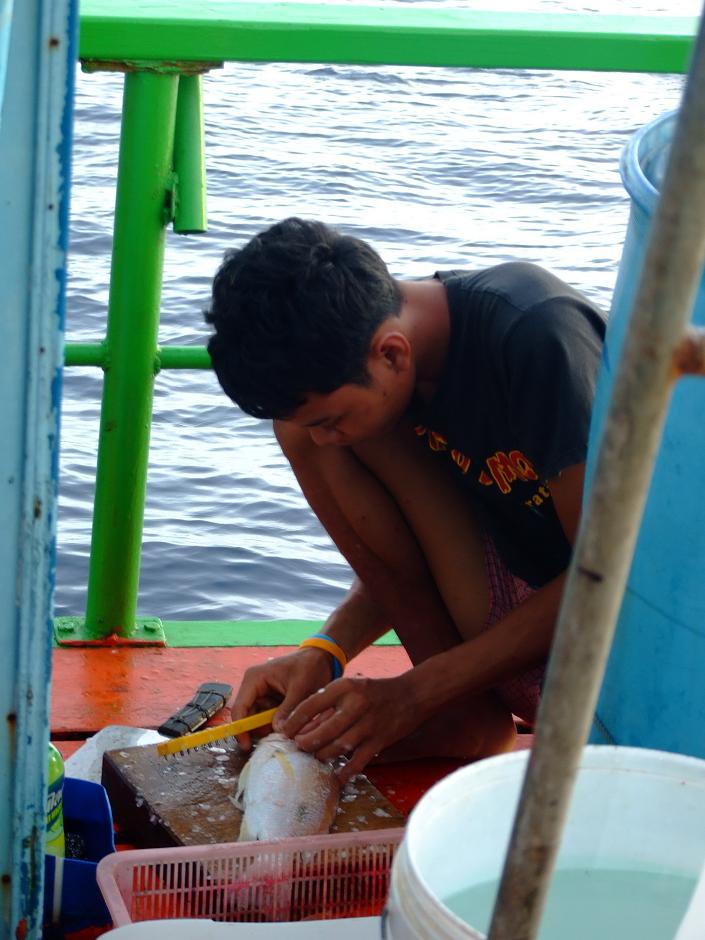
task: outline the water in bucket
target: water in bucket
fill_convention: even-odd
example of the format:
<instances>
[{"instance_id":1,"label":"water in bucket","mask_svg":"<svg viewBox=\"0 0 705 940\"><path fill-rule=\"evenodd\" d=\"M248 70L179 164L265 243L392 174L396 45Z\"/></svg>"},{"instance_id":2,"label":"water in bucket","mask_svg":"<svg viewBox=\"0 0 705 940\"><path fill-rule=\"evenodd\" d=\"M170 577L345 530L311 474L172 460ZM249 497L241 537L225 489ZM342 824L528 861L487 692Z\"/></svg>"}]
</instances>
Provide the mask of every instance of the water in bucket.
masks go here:
<instances>
[{"instance_id":1,"label":"water in bucket","mask_svg":"<svg viewBox=\"0 0 705 940\"><path fill-rule=\"evenodd\" d=\"M590 745L584 749L539 940L672 940L686 911L705 858L705 760L646 749ZM393 864L385 927L387 940L481 940L486 935L509 841L528 755L525 751L486 759L458 770L434 786L415 807Z\"/></svg>"},{"instance_id":2,"label":"water in bucket","mask_svg":"<svg viewBox=\"0 0 705 940\"><path fill-rule=\"evenodd\" d=\"M695 885L695 877L653 871L570 868L556 871L551 887L538 936L540 940L577 940L623 940L628 936L641 940L671 940L686 910ZM458 918L482 933L488 933L499 881L495 879L472 886L444 899L445 904Z\"/></svg>"}]
</instances>

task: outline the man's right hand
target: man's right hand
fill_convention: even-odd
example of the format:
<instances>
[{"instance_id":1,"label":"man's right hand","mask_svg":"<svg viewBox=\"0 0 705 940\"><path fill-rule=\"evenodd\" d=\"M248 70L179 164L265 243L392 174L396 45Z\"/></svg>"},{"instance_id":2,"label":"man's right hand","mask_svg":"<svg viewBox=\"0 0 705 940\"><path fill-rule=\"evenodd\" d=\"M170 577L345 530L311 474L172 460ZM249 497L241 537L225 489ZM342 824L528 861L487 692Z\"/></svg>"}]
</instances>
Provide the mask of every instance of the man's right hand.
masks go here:
<instances>
[{"instance_id":1,"label":"man's right hand","mask_svg":"<svg viewBox=\"0 0 705 940\"><path fill-rule=\"evenodd\" d=\"M326 651L310 647L305 647L247 669L231 707L232 720L236 720L279 704L279 709L275 719L281 715L286 717L303 700L329 683L332 676L331 657ZM244 733L236 738L241 748L249 752L252 745L250 733Z\"/></svg>"}]
</instances>

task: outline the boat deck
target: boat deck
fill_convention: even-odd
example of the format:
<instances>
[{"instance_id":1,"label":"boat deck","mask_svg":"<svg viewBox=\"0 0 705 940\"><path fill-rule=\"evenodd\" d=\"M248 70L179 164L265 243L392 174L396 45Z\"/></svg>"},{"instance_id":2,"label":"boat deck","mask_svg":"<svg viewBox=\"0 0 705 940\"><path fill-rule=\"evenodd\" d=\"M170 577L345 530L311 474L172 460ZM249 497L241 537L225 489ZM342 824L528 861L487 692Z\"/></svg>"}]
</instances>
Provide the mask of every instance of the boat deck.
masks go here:
<instances>
[{"instance_id":1,"label":"boat deck","mask_svg":"<svg viewBox=\"0 0 705 940\"><path fill-rule=\"evenodd\" d=\"M292 650L291 646L254 647L144 648L57 648L53 655L51 738L65 757L74 752L86 738L109 725L155 728L188 701L200 684L206 681L224 681L237 688L246 667ZM459 766L459 761L438 759L406 762L369 768L367 773L373 783L402 813L407 814L431 785ZM350 671L374 677L387 677L399 674L409 667L408 657L400 646L380 646L366 650L351 664ZM527 747L531 740L531 735L521 735L517 747ZM228 713L222 712L214 721L228 720Z\"/></svg>"},{"instance_id":2,"label":"boat deck","mask_svg":"<svg viewBox=\"0 0 705 940\"><path fill-rule=\"evenodd\" d=\"M56 648L53 654L51 737L65 758L76 751L86 738L109 725L156 728L190 699L200 684L206 681L224 681L237 688L246 667L292 650L295 646L188 647L187 648L117 647ZM429 788L440 779L460 766L457 760L435 759L411 761L367 768L366 774L381 793L406 816ZM409 668L408 658L400 646L376 646L367 650L354 660L348 671L375 677L391 677ZM90 940L101 935L108 928L97 928L64 935L72 940ZM531 746L532 735L520 734L516 748ZM212 722L229 720L229 715L224 709ZM123 848L119 831L115 836L119 848Z\"/></svg>"}]
</instances>

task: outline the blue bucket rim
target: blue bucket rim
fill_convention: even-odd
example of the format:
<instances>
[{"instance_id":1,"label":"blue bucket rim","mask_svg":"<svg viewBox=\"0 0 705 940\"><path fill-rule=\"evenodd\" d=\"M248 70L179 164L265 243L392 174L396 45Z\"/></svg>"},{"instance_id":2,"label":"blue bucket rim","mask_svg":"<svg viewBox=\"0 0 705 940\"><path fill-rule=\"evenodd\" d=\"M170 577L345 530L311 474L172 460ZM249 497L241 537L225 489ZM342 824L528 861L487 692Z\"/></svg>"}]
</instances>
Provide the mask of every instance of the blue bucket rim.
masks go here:
<instances>
[{"instance_id":1,"label":"blue bucket rim","mask_svg":"<svg viewBox=\"0 0 705 940\"><path fill-rule=\"evenodd\" d=\"M645 125L633 134L623 150L620 162L620 172L624 186L631 198L647 215L651 215L655 207L659 193L655 186L646 175L643 169L643 161L649 152L649 148L662 146L667 138L670 142L670 132L679 111L673 110L662 115Z\"/></svg>"}]
</instances>

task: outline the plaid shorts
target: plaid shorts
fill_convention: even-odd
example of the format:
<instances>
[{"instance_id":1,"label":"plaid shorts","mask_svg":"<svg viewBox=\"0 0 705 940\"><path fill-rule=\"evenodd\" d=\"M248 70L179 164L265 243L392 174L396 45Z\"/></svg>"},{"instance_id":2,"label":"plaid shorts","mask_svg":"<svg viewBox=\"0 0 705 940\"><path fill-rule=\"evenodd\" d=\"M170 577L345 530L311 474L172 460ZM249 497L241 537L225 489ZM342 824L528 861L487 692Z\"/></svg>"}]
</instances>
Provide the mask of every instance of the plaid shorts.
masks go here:
<instances>
[{"instance_id":1,"label":"plaid shorts","mask_svg":"<svg viewBox=\"0 0 705 940\"><path fill-rule=\"evenodd\" d=\"M489 586L490 604L489 614L482 629L488 629L504 617L513 609L529 597L534 591L525 581L511 573L502 560L492 539L485 534L485 567ZM538 707L545 668L542 664L496 686L495 690L513 714L530 724L534 723Z\"/></svg>"}]
</instances>

